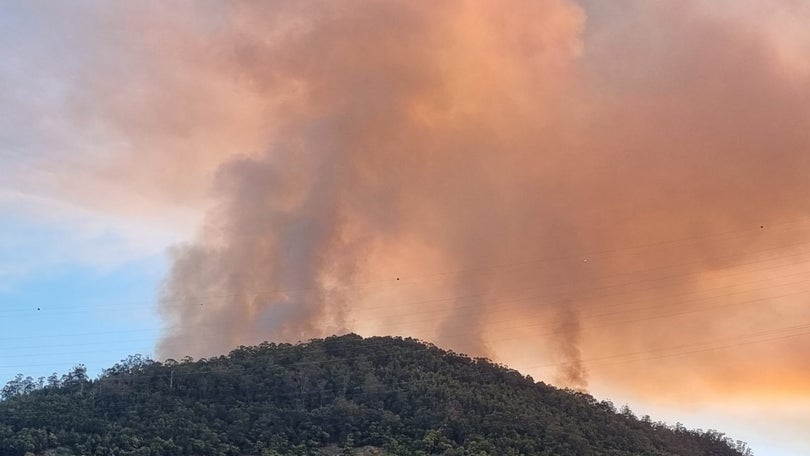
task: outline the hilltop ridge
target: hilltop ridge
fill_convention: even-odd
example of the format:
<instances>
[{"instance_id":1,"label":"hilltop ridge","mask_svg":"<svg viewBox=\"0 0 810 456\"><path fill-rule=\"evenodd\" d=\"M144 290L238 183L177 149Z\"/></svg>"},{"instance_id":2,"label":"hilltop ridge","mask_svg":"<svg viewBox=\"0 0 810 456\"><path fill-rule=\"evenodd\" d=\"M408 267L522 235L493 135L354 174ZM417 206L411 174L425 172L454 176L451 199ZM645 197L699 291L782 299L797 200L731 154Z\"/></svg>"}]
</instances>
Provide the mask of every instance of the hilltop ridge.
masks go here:
<instances>
[{"instance_id":1,"label":"hilltop ridge","mask_svg":"<svg viewBox=\"0 0 810 456\"><path fill-rule=\"evenodd\" d=\"M234 349L230 354L206 359L158 362L135 355L111 367L96 379L89 379L81 366L62 376L38 382L19 376L5 386L0 404L0 454L11 456L31 454L160 456L167 455L206 455L257 456L322 454L459 455L751 456L746 444L733 441L717 431L694 431L637 418L627 407L618 412L611 402L598 401L588 394L557 388L482 358L471 358L415 339L387 337L365 338L352 334L294 344L267 343Z\"/></svg>"}]
</instances>

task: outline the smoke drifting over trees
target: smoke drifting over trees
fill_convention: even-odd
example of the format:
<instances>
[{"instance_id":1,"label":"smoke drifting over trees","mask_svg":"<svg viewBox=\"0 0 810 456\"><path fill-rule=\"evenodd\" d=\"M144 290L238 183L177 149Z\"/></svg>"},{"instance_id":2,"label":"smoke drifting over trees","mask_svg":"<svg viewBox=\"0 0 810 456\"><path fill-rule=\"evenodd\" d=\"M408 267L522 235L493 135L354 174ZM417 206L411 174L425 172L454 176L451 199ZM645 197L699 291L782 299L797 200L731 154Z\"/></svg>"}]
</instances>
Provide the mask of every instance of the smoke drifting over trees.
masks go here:
<instances>
[{"instance_id":1,"label":"smoke drifting over trees","mask_svg":"<svg viewBox=\"0 0 810 456\"><path fill-rule=\"evenodd\" d=\"M241 2L210 7L220 16L214 20L197 10L179 34L166 32L174 47L198 56L186 70L233 85L255 127L243 153L199 152L217 165L212 194L214 202L194 242L173 249L173 266L159 305L168 327L159 347L161 356L208 355L267 339L295 341L346 331L414 334L474 355L493 356L523 351L522 357L554 361L563 385L587 387L584 357L648 347L653 340L674 346L697 335L724 335L728 325L749 330L750 306L728 306L722 319L695 318L674 325L655 316L696 311L712 303L710 291L726 286L746 302L781 290L743 287L770 266L780 274L807 270L804 255L792 262L766 263L777 254L806 254L808 197L810 193L808 69L792 57L790 44L774 42L766 26L754 27L750 18L725 15L698 2L656 3L627 1L621 16L591 4L552 0L501 2ZM599 328L621 310L632 327ZM790 348L768 362L789 364L804 355ZM244 117L222 117L222 131L237 131ZM790 321L790 306L779 313Z\"/></svg>"}]
</instances>

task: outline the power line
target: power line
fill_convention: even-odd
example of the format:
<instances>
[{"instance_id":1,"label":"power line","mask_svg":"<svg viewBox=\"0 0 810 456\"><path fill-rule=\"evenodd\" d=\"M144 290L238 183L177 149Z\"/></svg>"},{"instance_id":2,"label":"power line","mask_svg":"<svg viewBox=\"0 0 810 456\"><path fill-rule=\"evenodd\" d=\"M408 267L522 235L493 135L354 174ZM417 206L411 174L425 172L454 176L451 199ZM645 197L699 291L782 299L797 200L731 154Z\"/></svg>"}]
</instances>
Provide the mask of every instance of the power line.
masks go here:
<instances>
[{"instance_id":1,"label":"power line","mask_svg":"<svg viewBox=\"0 0 810 456\"><path fill-rule=\"evenodd\" d=\"M422 282L418 279L435 278L481 270L492 271L553 261L557 262L568 260L576 264L584 258L592 258L626 251L720 237L724 237L762 231L757 227L683 238L659 241L643 244L596 251L585 252L575 255L562 255L554 257L544 257L509 263L477 265L473 267L424 274L413 276L400 276L407 280L383 279L351 284L340 288L344 290L357 290L362 291L380 288L376 287L361 288L365 285L374 284L382 284L382 288L388 288ZM717 258L719 260L727 260L733 258L739 258L777 250L783 250L804 245L810 245L810 241L802 241L754 251L744 252ZM303 287L299 288L273 289L269 290L254 290L250 294L257 295L291 294L322 291L320 287ZM173 299L162 299L164 303L188 301L198 301L202 299L219 300L235 295L235 293L222 293L216 294L198 295ZM86 307L82 310L89 311L103 309L121 309L120 305ZM807 222L806 219L778 223L770 226L788 226ZM6 310L6 312L18 312L28 315L31 311L31 305L22 308ZM699 263L701 259L680 264L685 265ZM638 271L627 271L622 274L647 271L652 269L642 269ZM679 265L663 266L663 268L675 267ZM154 303L144 307L155 307Z\"/></svg>"},{"instance_id":2,"label":"power line","mask_svg":"<svg viewBox=\"0 0 810 456\"><path fill-rule=\"evenodd\" d=\"M805 294L810 290L802 290L767 296L741 301L719 304L711 306L687 309L674 309L674 312L660 314L627 320L601 322L598 326L629 323L676 316L741 305L774 300L780 298ZM707 301L738 294L744 294L807 283L810 279L772 286L738 291L721 295L701 297L689 300L678 301L678 304L684 304ZM619 315L630 312L640 313L646 310L667 309L672 305L656 303L651 305L600 313L581 315L586 320L583 324L588 324L587 319ZM51 351L40 353L30 353L5 356L5 358L14 357L28 357L40 355L55 355L78 354L90 352L61 352L57 353ZM530 327L552 327L557 324L553 322L545 322L543 323L531 323L510 327L505 329L520 329ZM525 321L528 316L524 313L519 317L501 320L487 320L487 325L491 326L500 323L507 323L517 320ZM421 325L435 320L406 321L405 326ZM97 345L92 343L70 344L59 343L59 347ZM206 325L196 325L191 327L202 328ZM51 348L53 345L45 345L40 348ZM543 333L548 336L556 333ZM140 339L146 342L150 339ZM401 323L398 329L402 329Z\"/></svg>"},{"instance_id":3,"label":"power line","mask_svg":"<svg viewBox=\"0 0 810 456\"><path fill-rule=\"evenodd\" d=\"M758 344L810 335L810 323L801 324L753 332L742 336L722 338L703 342L664 347L659 347L647 350L612 354L601 357L581 360L583 364L592 365L604 361L610 361L609 365L655 360ZM331 359L293 362L285 365L272 364L287 369L294 367L339 363L362 360L387 354L382 353L335 358ZM508 370L488 373L481 373L481 375L501 375L514 371L525 377L524 372L531 369L569 366L571 362L560 362L514 367L503 366ZM207 371L179 372L170 374L176 378L214 374L219 376L226 375L243 375L244 370L231 368L230 370L218 367ZM343 391L347 388L343 386L332 391L321 389L316 391L279 393L274 397L292 397ZM143 379L169 377L169 371L154 375L132 374L134 378ZM426 379L418 379L413 381L398 382L399 385L405 385L420 381L426 381ZM400 388L381 385L388 392L400 390ZM381 337L376 346L385 345L389 340ZM643 358L638 356L655 354L662 353L656 356ZM191 364L180 364L177 368L182 368ZM173 369L164 365L163 369ZM792 333L784 334L789 331L797 331ZM664 353L672 350L674 353ZM123 408L130 408L127 404ZM354 346L346 349L355 349ZM687 351L677 351L687 349Z\"/></svg>"}]
</instances>

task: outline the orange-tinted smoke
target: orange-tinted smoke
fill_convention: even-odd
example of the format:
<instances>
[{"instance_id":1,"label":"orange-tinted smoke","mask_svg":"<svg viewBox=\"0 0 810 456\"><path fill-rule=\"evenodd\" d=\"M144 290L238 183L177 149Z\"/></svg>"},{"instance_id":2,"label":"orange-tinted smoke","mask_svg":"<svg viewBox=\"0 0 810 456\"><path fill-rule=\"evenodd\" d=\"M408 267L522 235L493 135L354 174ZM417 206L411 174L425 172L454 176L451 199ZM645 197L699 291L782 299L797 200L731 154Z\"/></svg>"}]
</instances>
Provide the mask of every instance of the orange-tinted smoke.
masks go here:
<instances>
[{"instance_id":1,"label":"orange-tinted smoke","mask_svg":"<svg viewBox=\"0 0 810 456\"><path fill-rule=\"evenodd\" d=\"M216 65L206 59L205 73L226 74L260 106L267 129L261 149L226 158L217 171L213 192L216 202L194 243L177 247L159 307L168 329L158 348L162 356L209 355L268 339L293 341L348 331L413 335L475 355L488 356L553 375L563 384L579 388L598 375L605 381L647 384L685 371L702 373L689 379L689 386L704 392L732 386L746 390L788 378L740 374L747 368L787 369L806 364L806 345L787 338L754 344L755 360L734 349L741 336L810 319L801 273L808 270L810 111L808 76L757 23L702 8L700 2L625 2L625 9L561 1L495 2L238 2L217 9L219 20L198 38L216 52ZM666 357L658 350L702 343L727 350ZM612 355L638 352L651 361L632 364L610 363ZM223 129L241 120L222 118Z\"/></svg>"}]
</instances>

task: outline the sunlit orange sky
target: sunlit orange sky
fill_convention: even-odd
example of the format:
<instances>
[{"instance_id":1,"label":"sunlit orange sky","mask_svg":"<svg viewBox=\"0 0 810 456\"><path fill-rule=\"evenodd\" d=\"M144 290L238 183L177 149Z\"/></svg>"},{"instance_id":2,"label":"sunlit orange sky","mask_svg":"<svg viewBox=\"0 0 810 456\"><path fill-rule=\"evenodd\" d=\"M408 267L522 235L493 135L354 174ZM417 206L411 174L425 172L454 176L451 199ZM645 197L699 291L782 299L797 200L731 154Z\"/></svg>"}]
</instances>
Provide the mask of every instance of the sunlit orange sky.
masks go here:
<instances>
[{"instance_id":1,"label":"sunlit orange sky","mask_svg":"<svg viewBox=\"0 0 810 456\"><path fill-rule=\"evenodd\" d=\"M721 0L297 1L4 2L0 7L0 330L4 333L0 373L49 372L80 361L97 370L137 350L161 359L218 355L240 345L269 340L296 341L338 333L413 336L472 356L485 356L555 385L580 389L661 420L723 431L750 444L758 455L810 455L810 139L810 3L803 0Z\"/></svg>"}]
</instances>

